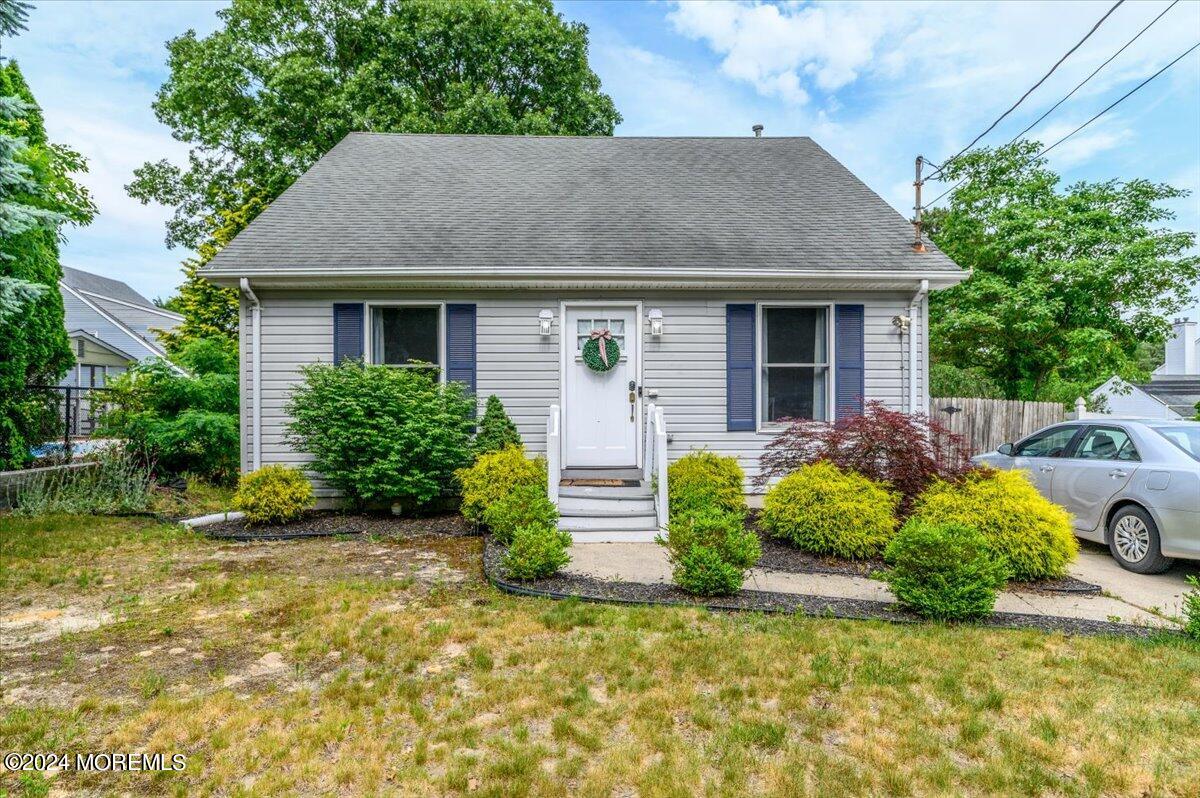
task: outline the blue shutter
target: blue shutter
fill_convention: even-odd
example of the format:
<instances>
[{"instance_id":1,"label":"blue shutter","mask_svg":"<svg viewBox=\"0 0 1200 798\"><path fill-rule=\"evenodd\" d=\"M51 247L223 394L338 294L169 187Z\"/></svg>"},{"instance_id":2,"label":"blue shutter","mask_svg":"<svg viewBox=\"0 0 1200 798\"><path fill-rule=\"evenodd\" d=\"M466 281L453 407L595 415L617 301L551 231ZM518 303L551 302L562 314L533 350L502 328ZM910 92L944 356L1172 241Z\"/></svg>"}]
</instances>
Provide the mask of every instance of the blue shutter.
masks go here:
<instances>
[{"instance_id":1,"label":"blue shutter","mask_svg":"<svg viewBox=\"0 0 1200 798\"><path fill-rule=\"evenodd\" d=\"M447 379L463 383L469 392L474 393L476 388L476 304L446 304L446 352L447 360L446 369Z\"/></svg>"},{"instance_id":2,"label":"blue shutter","mask_svg":"<svg viewBox=\"0 0 1200 798\"><path fill-rule=\"evenodd\" d=\"M755 346L755 304L727 304L726 348L727 364L727 431L753 431L755 427L756 379Z\"/></svg>"},{"instance_id":3,"label":"blue shutter","mask_svg":"<svg viewBox=\"0 0 1200 798\"><path fill-rule=\"evenodd\" d=\"M864 405L865 385L864 322L864 305L835 305L835 418L840 419L862 414Z\"/></svg>"},{"instance_id":4,"label":"blue shutter","mask_svg":"<svg viewBox=\"0 0 1200 798\"><path fill-rule=\"evenodd\" d=\"M334 363L339 364L344 358L361 359L364 355L364 305L360 303L333 303Z\"/></svg>"}]
</instances>

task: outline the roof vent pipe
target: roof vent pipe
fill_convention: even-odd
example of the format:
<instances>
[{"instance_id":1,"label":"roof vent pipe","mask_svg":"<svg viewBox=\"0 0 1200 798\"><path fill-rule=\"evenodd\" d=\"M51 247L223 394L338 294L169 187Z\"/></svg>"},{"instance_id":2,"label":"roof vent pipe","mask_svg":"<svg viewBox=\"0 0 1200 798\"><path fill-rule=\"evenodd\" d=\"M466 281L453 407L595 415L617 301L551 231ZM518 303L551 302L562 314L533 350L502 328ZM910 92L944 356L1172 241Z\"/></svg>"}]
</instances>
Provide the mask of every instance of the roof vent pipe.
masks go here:
<instances>
[{"instance_id":1,"label":"roof vent pipe","mask_svg":"<svg viewBox=\"0 0 1200 798\"><path fill-rule=\"evenodd\" d=\"M764 127L762 124L756 124L752 126L752 130L756 138L761 137Z\"/></svg>"}]
</instances>

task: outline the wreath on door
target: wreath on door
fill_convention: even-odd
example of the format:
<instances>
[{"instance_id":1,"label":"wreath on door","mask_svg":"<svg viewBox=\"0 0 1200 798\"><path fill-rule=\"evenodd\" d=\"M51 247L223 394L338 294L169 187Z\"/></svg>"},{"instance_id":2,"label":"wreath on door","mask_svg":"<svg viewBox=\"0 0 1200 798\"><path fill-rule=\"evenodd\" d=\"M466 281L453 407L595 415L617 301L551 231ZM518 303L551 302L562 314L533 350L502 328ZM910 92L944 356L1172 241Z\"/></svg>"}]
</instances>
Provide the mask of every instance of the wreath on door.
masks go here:
<instances>
[{"instance_id":1,"label":"wreath on door","mask_svg":"<svg viewBox=\"0 0 1200 798\"><path fill-rule=\"evenodd\" d=\"M620 350L619 346L608 329L592 330L589 338L584 344L582 351L582 359L584 363L590 370L601 373L610 371L616 366L620 356Z\"/></svg>"}]
</instances>

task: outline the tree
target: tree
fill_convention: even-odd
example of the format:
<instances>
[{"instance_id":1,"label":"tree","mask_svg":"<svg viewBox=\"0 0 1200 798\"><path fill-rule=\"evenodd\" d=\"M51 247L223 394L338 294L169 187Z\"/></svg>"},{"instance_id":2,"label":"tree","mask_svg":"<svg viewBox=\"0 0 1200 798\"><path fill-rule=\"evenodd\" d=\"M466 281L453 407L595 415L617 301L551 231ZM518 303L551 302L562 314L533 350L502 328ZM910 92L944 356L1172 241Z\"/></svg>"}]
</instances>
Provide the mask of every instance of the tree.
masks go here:
<instances>
[{"instance_id":1,"label":"tree","mask_svg":"<svg viewBox=\"0 0 1200 798\"><path fill-rule=\"evenodd\" d=\"M930 238L959 264L973 270L972 277L955 287L931 296L931 348L935 361L982 372L1010 399L1071 401L1114 374L1130 379L1146 378L1137 352L1142 341L1161 346L1170 330L1167 319L1187 305L1191 288L1200 277L1200 258L1186 253L1195 243L1195 234L1163 228L1175 215L1158 203L1188 194L1180 189L1143 180L1078 182L1060 190L1058 175L1048 169L1037 142L1023 141L996 149L980 149L946 165L945 180L966 180L951 196L949 207L929 213Z\"/></svg>"},{"instance_id":2,"label":"tree","mask_svg":"<svg viewBox=\"0 0 1200 798\"><path fill-rule=\"evenodd\" d=\"M199 250L199 259L187 261L181 301L196 323L180 328L181 337L219 331L232 336L236 328L236 294L205 284L195 271L321 156L350 131L610 135L621 118L587 61L587 27L562 20L548 0L236 0L219 14L223 26L204 38L190 30L168 43L170 75L153 104L158 118L192 148L186 169L163 161L142 165L127 189L133 197L176 207L167 229L167 243Z\"/></svg>"},{"instance_id":3,"label":"tree","mask_svg":"<svg viewBox=\"0 0 1200 798\"><path fill-rule=\"evenodd\" d=\"M507 414L500 399L495 395L491 395L487 398L485 413L479 425L473 444L474 453L478 455L493 451L498 451L509 446L523 447L523 441L516 426Z\"/></svg>"},{"instance_id":4,"label":"tree","mask_svg":"<svg viewBox=\"0 0 1200 798\"><path fill-rule=\"evenodd\" d=\"M0 320L5 322L4 335L0 337L0 469L17 467L29 461L30 444L41 441L54 417L50 397L27 389L27 385L56 383L74 362L65 328L62 300L56 285L62 274L59 258L59 228L66 223L87 224L96 212L86 190L71 179L71 174L86 171L86 162L77 152L48 142L43 117L15 61L0 64ZM0 14L0 22L8 29L10 19L22 19L10 3Z\"/></svg>"}]
</instances>

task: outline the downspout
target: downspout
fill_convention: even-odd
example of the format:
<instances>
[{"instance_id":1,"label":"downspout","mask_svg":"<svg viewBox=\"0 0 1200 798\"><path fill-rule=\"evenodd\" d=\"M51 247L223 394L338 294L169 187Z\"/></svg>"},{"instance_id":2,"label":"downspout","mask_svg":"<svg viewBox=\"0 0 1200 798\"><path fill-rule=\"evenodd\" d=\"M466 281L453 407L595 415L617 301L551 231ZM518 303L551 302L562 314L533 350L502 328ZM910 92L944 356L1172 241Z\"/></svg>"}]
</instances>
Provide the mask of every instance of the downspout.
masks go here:
<instances>
[{"instance_id":1,"label":"downspout","mask_svg":"<svg viewBox=\"0 0 1200 798\"><path fill-rule=\"evenodd\" d=\"M261 309L260 302L251 288L249 280L243 277L240 281L241 291L251 303L252 351L251 355L252 383L252 470L256 471L261 468L261 348L260 343Z\"/></svg>"},{"instance_id":2,"label":"downspout","mask_svg":"<svg viewBox=\"0 0 1200 798\"><path fill-rule=\"evenodd\" d=\"M917 413L918 396L917 385L917 349L916 339L918 311L921 309L921 305L928 293L929 285L928 279L922 279L916 292L910 301L909 310L909 339L908 343L909 355L909 414ZM923 341L927 335L927 330L922 330Z\"/></svg>"}]
</instances>

